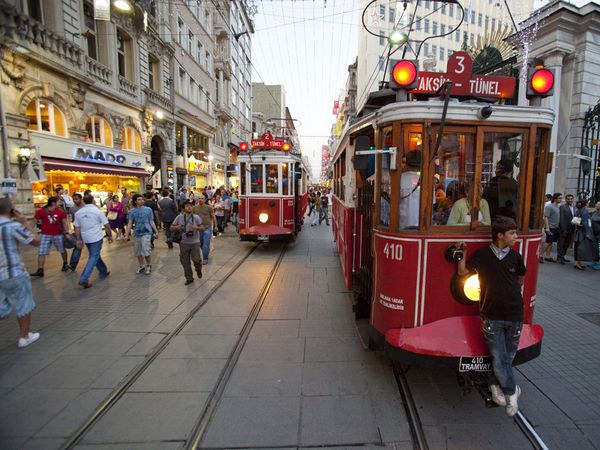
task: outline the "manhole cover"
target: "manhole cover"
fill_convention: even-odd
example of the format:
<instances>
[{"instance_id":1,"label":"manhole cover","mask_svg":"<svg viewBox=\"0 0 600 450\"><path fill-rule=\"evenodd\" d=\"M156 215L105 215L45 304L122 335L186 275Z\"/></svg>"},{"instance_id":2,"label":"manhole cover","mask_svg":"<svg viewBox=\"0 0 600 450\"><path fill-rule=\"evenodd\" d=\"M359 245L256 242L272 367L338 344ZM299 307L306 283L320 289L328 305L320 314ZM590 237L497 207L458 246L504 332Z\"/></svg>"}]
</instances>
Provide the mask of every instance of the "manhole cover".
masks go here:
<instances>
[{"instance_id":1,"label":"manhole cover","mask_svg":"<svg viewBox=\"0 0 600 450\"><path fill-rule=\"evenodd\" d=\"M596 325L600 326L600 312L595 312L597 313L580 313L577 315L588 321Z\"/></svg>"}]
</instances>

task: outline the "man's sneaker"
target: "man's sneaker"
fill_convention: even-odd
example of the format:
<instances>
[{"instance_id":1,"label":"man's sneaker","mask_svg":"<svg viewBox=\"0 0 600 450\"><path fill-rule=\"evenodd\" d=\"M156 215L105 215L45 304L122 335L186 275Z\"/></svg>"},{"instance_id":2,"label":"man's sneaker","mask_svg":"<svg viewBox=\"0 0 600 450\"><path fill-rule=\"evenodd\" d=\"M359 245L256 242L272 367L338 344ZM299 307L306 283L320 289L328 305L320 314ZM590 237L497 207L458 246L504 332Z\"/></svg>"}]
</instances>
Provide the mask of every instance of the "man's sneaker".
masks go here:
<instances>
[{"instance_id":1,"label":"man's sneaker","mask_svg":"<svg viewBox=\"0 0 600 450\"><path fill-rule=\"evenodd\" d=\"M44 270L40 268L38 268L38 270L36 272L32 273L29 274L32 276L36 276L43 277L44 275Z\"/></svg>"},{"instance_id":2,"label":"man's sneaker","mask_svg":"<svg viewBox=\"0 0 600 450\"><path fill-rule=\"evenodd\" d=\"M145 268L145 274L149 275L150 273L151 275L151 266L149 265L148 264Z\"/></svg>"},{"instance_id":3,"label":"man's sneaker","mask_svg":"<svg viewBox=\"0 0 600 450\"><path fill-rule=\"evenodd\" d=\"M497 405L502 406L506 406L506 399L499 385L491 385L490 384L489 389L492 395L492 399Z\"/></svg>"},{"instance_id":4,"label":"man's sneaker","mask_svg":"<svg viewBox=\"0 0 600 450\"><path fill-rule=\"evenodd\" d=\"M506 414L511 417L515 415L518 411L518 398L521 394L521 390L519 386L516 386L516 389L514 394L506 396Z\"/></svg>"},{"instance_id":5,"label":"man's sneaker","mask_svg":"<svg viewBox=\"0 0 600 450\"><path fill-rule=\"evenodd\" d=\"M185 281L184 285L186 285L186 286L193 283L194 280L192 278L191 280L189 279Z\"/></svg>"},{"instance_id":6,"label":"man's sneaker","mask_svg":"<svg viewBox=\"0 0 600 450\"><path fill-rule=\"evenodd\" d=\"M63 263L61 271L64 272L68 271L70 268L69 264L67 263Z\"/></svg>"},{"instance_id":7,"label":"man's sneaker","mask_svg":"<svg viewBox=\"0 0 600 450\"><path fill-rule=\"evenodd\" d=\"M145 273L145 269L146 270L145 266L139 266L137 270L136 271L137 274L141 274Z\"/></svg>"},{"instance_id":8,"label":"man's sneaker","mask_svg":"<svg viewBox=\"0 0 600 450\"><path fill-rule=\"evenodd\" d=\"M40 338L40 334L36 332L32 333L33 332L29 332L27 338L19 338L18 343L18 348L23 348L38 340Z\"/></svg>"},{"instance_id":9,"label":"man's sneaker","mask_svg":"<svg viewBox=\"0 0 600 450\"><path fill-rule=\"evenodd\" d=\"M92 283L91 283L88 281L79 281L79 283L78 284L84 288L87 289L92 287Z\"/></svg>"},{"instance_id":10,"label":"man's sneaker","mask_svg":"<svg viewBox=\"0 0 600 450\"><path fill-rule=\"evenodd\" d=\"M199 279L203 278L202 277L202 273L201 269L200 271L197 270L196 272Z\"/></svg>"}]
</instances>

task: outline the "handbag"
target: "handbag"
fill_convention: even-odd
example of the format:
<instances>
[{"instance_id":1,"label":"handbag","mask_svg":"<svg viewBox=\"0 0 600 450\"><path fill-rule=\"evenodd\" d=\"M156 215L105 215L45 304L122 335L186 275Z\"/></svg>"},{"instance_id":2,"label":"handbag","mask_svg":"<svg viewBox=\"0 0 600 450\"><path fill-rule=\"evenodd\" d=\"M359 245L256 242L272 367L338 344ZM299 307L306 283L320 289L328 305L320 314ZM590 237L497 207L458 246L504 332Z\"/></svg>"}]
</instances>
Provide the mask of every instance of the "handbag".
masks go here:
<instances>
[{"instance_id":1,"label":"handbag","mask_svg":"<svg viewBox=\"0 0 600 450\"><path fill-rule=\"evenodd\" d=\"M187 229L187 220L184 214L184 223L182 227L177 231L172 232L171 238L172 242L179 244L180 244L183 238L183 233L185 232L183 231Z\"/></svg>"},{"instance_id":2,"label":"handbag","mask_svg":"<svg viewBox=\"0 0 600 450\"><path fill-rule=\"evenodd\" d=\"M109 211L107 215L107 219L111 221L117 220L118 216L118 212L116 211Z\"/></svg>"},{"instance_id":3,"label":"handbag","mask_svg":"<svg viewBox=\"0 0 600 450\"><path fill-rule=\"evenodd\" d=\"M63 245L65 249L74 249L76 246L76 239L74 234L70 233L69 234L65 234L63 237Z\"/></svg>"}]
</instances>

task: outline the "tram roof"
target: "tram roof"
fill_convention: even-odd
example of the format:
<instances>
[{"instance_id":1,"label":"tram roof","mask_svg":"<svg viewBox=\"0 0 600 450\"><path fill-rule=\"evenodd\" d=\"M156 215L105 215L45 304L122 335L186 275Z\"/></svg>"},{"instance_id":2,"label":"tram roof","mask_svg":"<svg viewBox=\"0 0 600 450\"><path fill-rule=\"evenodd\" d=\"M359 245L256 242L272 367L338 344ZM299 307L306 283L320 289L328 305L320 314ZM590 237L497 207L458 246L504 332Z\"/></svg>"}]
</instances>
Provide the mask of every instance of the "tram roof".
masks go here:
<instances>
[{"instance_id":1,"label":"tram roof","mask_svg":"<svg viewBox=\"0 0 600 450\"><path fill-rule=\"evenodd\" d=\"M552 108L508 105L501 105L477 102L459 102L455 99L451 99L449 103L446 118L446 122L459 122L463 124L493 125L499 123L517 126L534 124L553 126L555 114ZM347 136L358 132L363 129L376 125L381 126L394 121L408 121L416 123L424 121L440 122L443 113L444 101L437 99L431 99L427 101L399 102L386 105L366 116L361 118L347 128L343 134ZM491 117L482 120L477 113L485 106L490 106L493 111Z\"/></svg>"}]
</instances>

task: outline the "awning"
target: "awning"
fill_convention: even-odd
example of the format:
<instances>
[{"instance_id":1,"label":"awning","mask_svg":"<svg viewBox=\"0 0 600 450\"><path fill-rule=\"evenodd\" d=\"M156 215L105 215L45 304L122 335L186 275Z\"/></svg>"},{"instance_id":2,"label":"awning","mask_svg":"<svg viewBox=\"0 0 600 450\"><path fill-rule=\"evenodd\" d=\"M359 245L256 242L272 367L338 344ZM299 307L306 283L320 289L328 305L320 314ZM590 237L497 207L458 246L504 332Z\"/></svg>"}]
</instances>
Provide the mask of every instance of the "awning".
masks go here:
<instances>
[{"instance_id":1,"label":"awning","mask_svg":"<svg viewBox=\"0 0 600 450\"><path fill-rule=\"evenodd\" d=\"M42 157L45 170L66 170L91 173L107 174L123 176L146 177L150 176L146 170L140 168L115 166L111 165L105 165L83 162L59 159L58 158Z\"/></svg>"}]
</instances>

